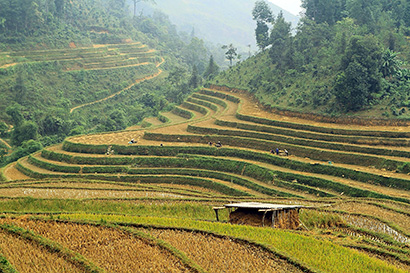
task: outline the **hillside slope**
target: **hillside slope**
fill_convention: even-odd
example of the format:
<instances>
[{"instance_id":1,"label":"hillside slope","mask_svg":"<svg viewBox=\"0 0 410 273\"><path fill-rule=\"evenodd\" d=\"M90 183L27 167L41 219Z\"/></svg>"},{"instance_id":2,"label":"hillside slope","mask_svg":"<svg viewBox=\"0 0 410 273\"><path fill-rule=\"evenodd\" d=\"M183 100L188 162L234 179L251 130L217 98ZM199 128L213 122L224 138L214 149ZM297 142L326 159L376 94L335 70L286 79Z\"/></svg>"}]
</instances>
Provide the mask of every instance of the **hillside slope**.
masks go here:
<instances>
[{"instance_id":1,"label":"hillside slope","mask_svg":"<svg viewBox=\"0 0 410 273\"><path fill-rule=\"evenodd\" d=\"M377 1L368 7L362 5L360 0L349 1L349 4L339 6L335 3L306 0L306 15L302 18L296 34L292 33L290 23L283 17L276 17L272 27L268 28L269 24L260 19L259 42L260 52L255 56L220 74L212 83L247 90L255 94L259 101L276 108L307 113L313 113L331 116L357 116L369 118L409 119L410 93L410 72L409 68L410 54L410 22L406 15L398 12L403 9L410 9L410 4L390 5L382 1ZM372 19L366 19L373 14L378 14Z\"/></svg>"},{"instance_id":2,"label":"hillside slope","mask_svg":"<svg viewBox=\"0 0 410 273\"><path fill-rule=\"evenodd\" d=\"M148 5L142 2L138 6L138 10L145 12L152 12L152 9L159 9L170 17L170 20L181 30L190 33L194 30L197 36L217 44L228 44L233 43L244 51L248 51L247 47L250 43L255 51L256 46L254 36L256 24L252 19L252 11L256 1L248 0L227 0L221 1L215 0L203 1L199 0L189 1L178 0L174 1L156 0L157 5ZM284 15L287 20L292 23L293 27L297 25L299 18L284 10ZM269 5L276 16L281 9L270 2Z\"/></svg>"}]
</instances>

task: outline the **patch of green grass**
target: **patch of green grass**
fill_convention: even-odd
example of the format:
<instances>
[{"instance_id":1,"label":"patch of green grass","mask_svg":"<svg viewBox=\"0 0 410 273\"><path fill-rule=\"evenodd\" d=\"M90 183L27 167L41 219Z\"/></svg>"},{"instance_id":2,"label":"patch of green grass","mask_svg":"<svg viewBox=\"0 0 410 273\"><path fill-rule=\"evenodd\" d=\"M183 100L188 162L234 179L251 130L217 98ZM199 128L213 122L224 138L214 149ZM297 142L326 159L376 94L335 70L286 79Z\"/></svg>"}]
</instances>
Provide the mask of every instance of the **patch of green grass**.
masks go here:
<instances>
[{"instance_id":1,"label":"patch of green grass","mask_svg":"<svg viewBox=\"0 0 410 273\"><path fill-rule=\"evenodd\" d=\"M140 216L175 217L192 219L215 220L215 214L212 209L211 205L194 202L185 202L181 201L162 203L162 201L150 199L144 203L136 204L135 200L125 201L84 200L74 200L52 199L48 200L25 197L27 198L9 199L0 200L0 207L3 212L28 213L64 213L73 212L113 214L118 214ZM224 211L220 213L220 220L227 220L227 212Z\"/></svg>"},{"instance_id":2,"label":"patch of green grass","mask_svg":"<svg viewBox=\"0 0 410 273\"><path fill-rule=\"evenodd\" d=\"M68 220L89 220L98 221L102 219L107 222L128 223L151 226L184 228L205 231L224 236L228 236L258 243L265 246L275 252L283 255L294 261L298 264L304 265L314 271L325 272L367 272L371 273L378 272L406 272L382 261L375 259L357 251L340 246L328 241L317 239L288 231L269 228L259 228L248 226L235 225L220 223L197 221L186 219L151 217L137 217L85 214L60 215L61 217Z\"/></svg>"}]
</instances>

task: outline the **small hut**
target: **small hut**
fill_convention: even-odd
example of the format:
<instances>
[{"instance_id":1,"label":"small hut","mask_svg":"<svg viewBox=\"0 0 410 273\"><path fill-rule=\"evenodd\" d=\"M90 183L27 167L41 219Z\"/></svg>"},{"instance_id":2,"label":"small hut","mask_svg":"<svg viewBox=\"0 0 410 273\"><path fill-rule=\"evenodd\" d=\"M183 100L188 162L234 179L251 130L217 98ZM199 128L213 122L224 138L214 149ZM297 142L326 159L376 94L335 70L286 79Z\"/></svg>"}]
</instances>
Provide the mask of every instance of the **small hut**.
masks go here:
<instances>
[{"instance_id":1,"label":"small hut","mask_svg":"<svg viewBox=\"0 0 410 273\"><path fill-rule=\"evenodd\" d=\"M299 228L301 224L299 217L299 210L304 207L300 205L293 205L275 204L252 202L243 202L239 203L226 204L222 207L214 207L217 219L218 220L218 209L228 208L230 210L229 217L229 222L233 224L239 224L257 226L270 226L274 228L295 229Z\"/></svg>"}]
</instances>

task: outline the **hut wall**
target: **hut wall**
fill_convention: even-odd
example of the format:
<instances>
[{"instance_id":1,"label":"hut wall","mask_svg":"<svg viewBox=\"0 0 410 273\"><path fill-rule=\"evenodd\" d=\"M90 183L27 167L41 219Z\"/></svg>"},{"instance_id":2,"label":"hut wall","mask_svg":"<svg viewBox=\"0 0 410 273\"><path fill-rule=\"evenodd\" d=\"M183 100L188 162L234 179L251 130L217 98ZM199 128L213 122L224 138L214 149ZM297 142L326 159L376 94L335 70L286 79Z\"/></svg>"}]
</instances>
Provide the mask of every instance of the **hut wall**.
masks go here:
<instances>
[{"instance_id":1,"label":"hut wall","mask_svg":"<svg viewBox=\"0 0 410 273\"><path fill-rule=\"evenodd\" d=\"M296 229L300 226L299 215L298 209L291 209L275 211L270 211L265 214L264 223L262 223L264 212L260 212L255 210L239 208L229 214L229 222L233 224L249 225L254 226L259 226L272 227L272 217L274 216L274 228L291 229Z\"/></svg>"}]
</instances>

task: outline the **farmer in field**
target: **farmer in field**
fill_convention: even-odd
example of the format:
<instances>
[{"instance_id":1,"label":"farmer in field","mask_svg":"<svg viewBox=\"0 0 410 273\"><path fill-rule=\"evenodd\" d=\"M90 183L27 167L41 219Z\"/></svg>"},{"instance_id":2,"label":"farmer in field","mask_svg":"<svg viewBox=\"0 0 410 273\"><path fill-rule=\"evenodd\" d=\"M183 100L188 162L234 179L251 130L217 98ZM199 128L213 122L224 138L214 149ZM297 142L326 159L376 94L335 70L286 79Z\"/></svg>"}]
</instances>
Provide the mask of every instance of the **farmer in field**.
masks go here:
<instances>
[{"instance_id":1,"label":"farmer in field","mask_svg":"<svg viewBox=\"0 0 410 273\"><path fill-rule=\"evenodd\" d=\"M279 149L277 147L275 151L277 156L278 154L279 156Z\"/></svg>"},{"instance_id":2,"label":"farmer in field","mask_svg":"<svg viewBox=\"0 0 410 273\"><path fill-rule=\"evenodd\" d=\"M130 139L132 140L128 143L131 144L137 143L138 142L133 139Z\"/></svg>"},{"instance_id":3,"label":"farmer in field","mask_svg":"<svg viewBox=\"0 0 410 273\"><path fill-rule=\"evenodd\" d=\"M222 145L220 141L218 141L218 143L214 146L217 147L222 147Z\"/></svg>"},{"instance_id":4,"label":"farmer in field","mask_svg":"<svg viewBox=\"0 0 410 273\"><path fill-rule=\"evenodd\" d=\"M289 154L290 153L286 150L288 149L284 149L285 155L288 156Z\"/></svg>"}]
</instances>

